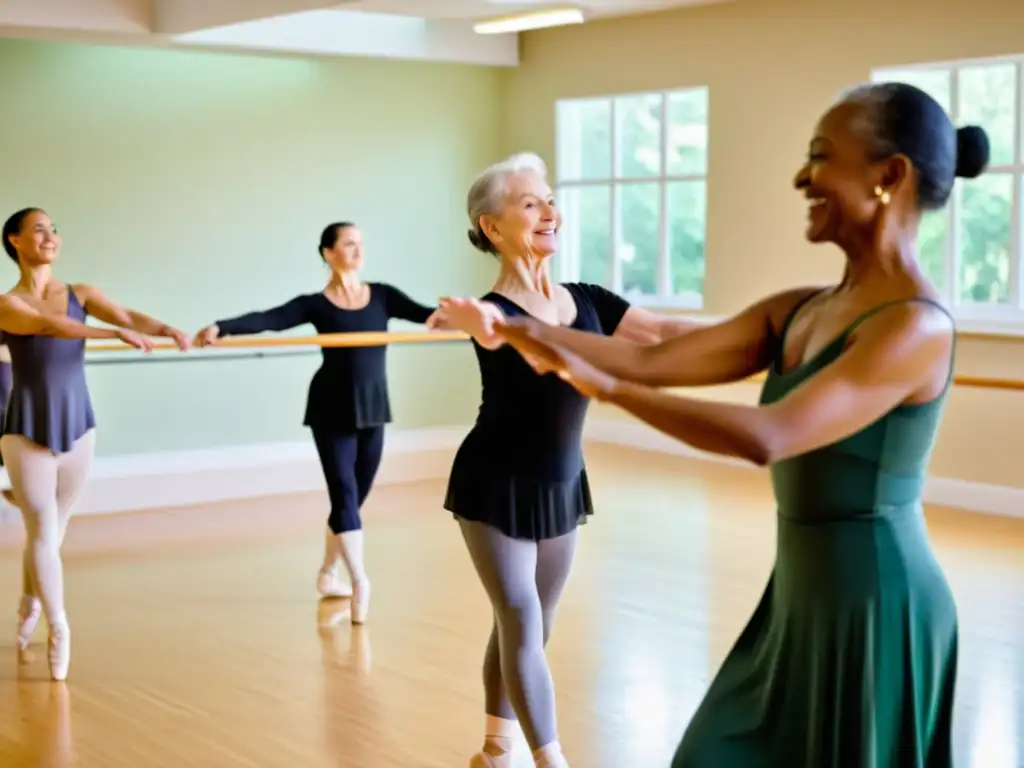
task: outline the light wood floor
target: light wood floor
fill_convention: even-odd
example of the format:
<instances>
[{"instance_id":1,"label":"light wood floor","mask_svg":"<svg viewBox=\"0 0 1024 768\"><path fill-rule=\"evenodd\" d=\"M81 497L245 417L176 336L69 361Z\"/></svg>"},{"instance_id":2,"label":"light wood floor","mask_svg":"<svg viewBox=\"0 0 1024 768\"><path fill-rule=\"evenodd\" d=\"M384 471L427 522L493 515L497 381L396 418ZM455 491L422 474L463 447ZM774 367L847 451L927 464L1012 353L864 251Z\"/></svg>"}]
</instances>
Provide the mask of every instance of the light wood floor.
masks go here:
<instances>
[{"instance_id":1,"label":"light wood floor","mask_svg":"<svg viewBox=\"0 0 1024 768\"><path fill-rule=\"evenodd\" d=\"M64 686L47 682L43 629L37 631L36 661L19 671L12 642L19 573L20 524L0 525L0 596L7 600L9 621L0 623L0 767L72 766L83 768L390 768L464 768L480 742L483 722L479 665L490 624L488 607L450 515L440 509L443 482L378 488L367 508L367 560L375 586L371 623L355 630L342 616L344 601L319 602L313 585L321 553L325 499L318 494L156 513L76 519L64 549L74 653L70 678ZM549 649L565 750L575 768L655 768L665 765L704 689L762 592L774 552L773 512L765 474L610 448L588 448L598 514L587 528ZM1024 765L1024 522L933 509L929 517L934 540L959 602L962 633L957 729L958 767L1017 768Z\"/></svg>"}]
</instances>

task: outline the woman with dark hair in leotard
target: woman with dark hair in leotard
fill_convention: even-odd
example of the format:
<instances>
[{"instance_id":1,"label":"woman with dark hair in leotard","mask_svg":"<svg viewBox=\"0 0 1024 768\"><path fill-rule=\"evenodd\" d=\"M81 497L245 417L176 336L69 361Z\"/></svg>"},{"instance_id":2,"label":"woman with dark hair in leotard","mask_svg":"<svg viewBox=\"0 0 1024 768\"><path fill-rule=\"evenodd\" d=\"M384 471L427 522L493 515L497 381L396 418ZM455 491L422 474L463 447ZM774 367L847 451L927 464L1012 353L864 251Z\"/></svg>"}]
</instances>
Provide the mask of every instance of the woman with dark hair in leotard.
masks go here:
<instances>
[{"instance_id":1,"label":"woman with dark hair in leotard","mask_svg":"<svg viewBox=\"0 0 1024 768\"><path fill-rule=\"evenodd\" d=\"M502 340L487 332L485 324L503 316L530 317L591 333L653 343L683 331L691 323L658 316L633 306L619 296L596 285L581 283L554 284L549 277L550 258L555 252L561 217L547 182L545 164L536 155L520 153L486 170L473 184L467 200L472 245L499 258L499 274L491 292L480 299L440 302L447 324L472 334L482 380L482 402L476 424L459 449L452 468L445 505L458 521L471 558L492 605L494 622L483 665L486 721L483 750L471 759L473 768L502 768L511 765L511 745L519 721L537 766L567 766L558 737L554 690L544 651L559 599L571 569L577 541L577 529L593 512L582 452L582 429L588 401L567 384L553 377L539 378L514 349L501 347Z\"/></svg>"},{"instance_id":2,"label":"woman with dark hair in leotard","mask_svg":"<svg viewBox=\"0 0 1024 768\"><path fill-rule=\"evenodd\" d=\"M322 364L311 380L303 424L311 428L325 478L331 506L327 524L324 557L318 578L318 591L325 597L352 597L351 621L360 625L368 618L370 586L364 563L364 540L360 510L370 492L382 457L385 425L392 421L386 372L386 346L322 348ZM391 318L427 324L436 309L415 302L402 291L384 282L362 283L358 273L364 257L361 231L351 222L330 223L322 233L318 251L325 264L332 270L324 290L298 296L277 307L218 321L197 333L196 346L213 345L219 337L285 330L311 323L319 334L386 331ZM340 581L337 570L339 556L347 568L350 584Z\"/></svg>"},{"instance_id":3,"label":"woman with dark hair in leotard","mask_svg":"<svg viewBox=\"0 0 1024 768\"><path fill-rule=\"evenodd\" d=\"M2 227L3 248L20 269L20 281L6 294L0 296L0 330L9 349L13 374L10 398L5 411L0 448L11 483L13 501L22 512L27 533L17 646L25 651L42 612L49 623L49 664L52 679L65 680L70 662L70 632L65 611L63 576L60 548L75 504L84 489L93 453L95 420L86 381L84 363L85 339L118 339L147 352L153 346L146 336L166 336L175 339L183 350L188 348L190 339L179 331L146 315L120 307L90 285L60 283L53 275L53 265L60 253L61 240L49 216L39 208L26 208L12 215ZM90 327L85 322L88 315L118 327L109 329Z\"/></svg>"},{"instance_id":4,"label":"woman with dark hair in leotard","mask_svg":"<svg viewBox=\"0 0 1024 768\"><path fill-rule=\"evenodd\" d=\"M761 601L690 722L672 762L673 768L899 766L950 768L959 626L954 598L929 543L921 502L928 461L953 377L955 324L915 257L921 215L945 207L957 177L976 178L987 168L990 145L979 127L955 128L939 104L924 92L904 83L859 86L843 97L820 119L794 186L809 200L807 239L840 247L846 257L846 271L839 285L791 289L763 299L731 319L648 349L517 318L499 330L544 370L554 370L584 393L620 407L694 448L770 466L777 504L777 558ZM660 392L654 387L711 385L738 381L761 372L768 374L757 406L708 401Z\"/></svg>"}]
</instances>

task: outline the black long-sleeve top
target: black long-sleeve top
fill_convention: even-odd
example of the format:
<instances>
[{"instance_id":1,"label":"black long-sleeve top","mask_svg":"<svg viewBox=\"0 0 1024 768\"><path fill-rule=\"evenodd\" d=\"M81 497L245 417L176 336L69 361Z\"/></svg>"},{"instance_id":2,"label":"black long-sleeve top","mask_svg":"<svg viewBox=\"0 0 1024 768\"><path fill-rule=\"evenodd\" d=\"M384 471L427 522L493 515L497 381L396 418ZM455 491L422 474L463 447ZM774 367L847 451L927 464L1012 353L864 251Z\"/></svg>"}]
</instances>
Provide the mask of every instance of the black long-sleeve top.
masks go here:
<instances>
[{"instance_id":1,"label":"black long-sleeve top","mask_svg":"<svg viewBox=\"0 0 1024 768\"><path fill-rule=\"evenodd\" d=\"M322 348L323 362L311 380L303 424L310 427L328 429L344 433L390 423L392 419L386 371L386 345L367 347ZM222 336L255 334L268 331L282 331L308 323L313 325L318 334L353 332L386 332L389 319L396 318L423 324L435 309L418 303L397 288L385 283L369 283L370 297L368 304L360 309L352 310L340 308L322 293L299 295L281 306L215 322Z\"/></svg>"}]
</instances>

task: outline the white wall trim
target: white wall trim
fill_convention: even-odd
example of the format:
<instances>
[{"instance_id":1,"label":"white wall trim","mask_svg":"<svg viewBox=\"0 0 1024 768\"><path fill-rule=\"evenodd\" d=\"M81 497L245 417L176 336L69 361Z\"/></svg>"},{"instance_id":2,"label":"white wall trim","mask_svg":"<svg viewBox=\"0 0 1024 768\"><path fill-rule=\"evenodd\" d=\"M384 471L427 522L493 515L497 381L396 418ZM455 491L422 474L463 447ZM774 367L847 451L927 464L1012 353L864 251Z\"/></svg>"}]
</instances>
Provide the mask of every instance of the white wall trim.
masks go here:
<instances>
[{"instance_id":1,"label":"white wall trim","mask_svg":"<svg viewBox=\"0 0 1024 768\"><path fill-rule=\"evenodd\" d=\"M76 514L104 514L186 506L248 498L322 491L325 487L312 440L96 458L90 482ZM469 430L469 425L418 429L389 429L378 484L392 484L447 478L455 451ZM952 478L933 477L928 480L924 496L927 503L988 514L1024 518L1024 488L978 483ZM585 438L590 442L609 444L752 469L758 469L748 463L701 452L672 439L643 424L619 419L593 418L586 423ZM5 470L0 470L0 486L9 487Z\"/></svg>"},{"instance_id":2,"label":"white wall trim","mask_svg":"<svg viewBox=\"0 0 1024 768\"><path fill-rule=\"evenodd\" d=\"M926 503L991 515L1024 518L1024 488L974 482L955 478L929 477L924 490L924 499ZM587 425L586 436L589 441L611 444L752 469L760 468L741 460L705 453L666 436L643 423L614 419L591 419Z\"/></svg>"}]
</instances>

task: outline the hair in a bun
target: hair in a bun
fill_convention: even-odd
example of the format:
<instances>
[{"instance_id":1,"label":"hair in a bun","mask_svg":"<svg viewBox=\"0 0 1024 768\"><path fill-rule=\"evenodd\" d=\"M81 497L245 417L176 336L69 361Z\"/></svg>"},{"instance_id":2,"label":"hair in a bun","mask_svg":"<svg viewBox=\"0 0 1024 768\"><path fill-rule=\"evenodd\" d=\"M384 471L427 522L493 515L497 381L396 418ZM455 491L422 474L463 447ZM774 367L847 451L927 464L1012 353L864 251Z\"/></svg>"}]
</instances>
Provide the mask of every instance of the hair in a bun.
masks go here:
<instances>
[{"instance_id":1,"label":"hair in a bun","mask_svg":"<svg viewBox=\"0 0 1024 768\"><path fill-rule=\"evenodd\" d=\"M881 160L900 154L910 159L917 174L917 200L922 211L938 210L945 206L952 192L956 177L975 178L985 171L989 160L989 141L984 129L976 126L963 127L957 130L941 105L931 96L915 86L900 81L858 86L844 96L844 102L857 104L863 111L855 118L857 130L863 138L872 159Z\"/></svg>"},{"instance_id":2,"label":"hair in a bun","mask_svg":"<svg viewBox=\"0 0 1024 768\"><path fill-rule=\"evenodd\" d=\"M972 179L981 175L987 167L990 160L990 144L988 136L985 130L977 125L959 127L956 133L957 151L955 172L957 177Z\"/></svg>"},{"instance_id":3,"label":"hair in a bun","mask_svg":"<svg viewBox=\"0 0 1024 768\"><path fill-rule=\"evenodd\" d=\"M487 236L478 228L468 230L468 238L473 247L482 252L487 253L495 253L494 248Z\"/></svg>"}]
</instances>

